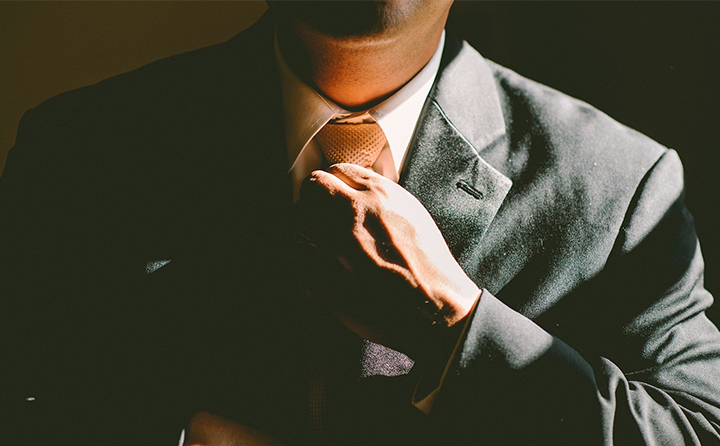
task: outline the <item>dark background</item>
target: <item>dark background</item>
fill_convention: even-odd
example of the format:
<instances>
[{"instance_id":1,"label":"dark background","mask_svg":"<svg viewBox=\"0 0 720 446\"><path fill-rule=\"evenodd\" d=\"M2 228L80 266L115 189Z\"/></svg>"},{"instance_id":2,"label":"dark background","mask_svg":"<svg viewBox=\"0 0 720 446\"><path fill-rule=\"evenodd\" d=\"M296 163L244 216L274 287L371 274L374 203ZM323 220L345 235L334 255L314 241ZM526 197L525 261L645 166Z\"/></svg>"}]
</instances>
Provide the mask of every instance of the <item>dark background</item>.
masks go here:
<instances>
[{"instance_id":1,"label":"dark background","mask_svg":"<svg viewBox=\"0 0 720 446\"><path fill-rule=\"evenodd\" d=\"M720 236L716 222L720 214L720 181L716 173L720 167L720 145L717 134L720 126L720 2L488 2L458 1L451 12L450 24L487 57L526 76L591 103L614 118L677 150L685 165L688 207L694 215L706 262L706 287L720 297ZM162 57L226 40L256 20L266 7L258 2L0 2L0 170L22 113L50 96L139 66ZM720 305L710 311L711 318L720 323Z\"/></svg>"}]
</instances>

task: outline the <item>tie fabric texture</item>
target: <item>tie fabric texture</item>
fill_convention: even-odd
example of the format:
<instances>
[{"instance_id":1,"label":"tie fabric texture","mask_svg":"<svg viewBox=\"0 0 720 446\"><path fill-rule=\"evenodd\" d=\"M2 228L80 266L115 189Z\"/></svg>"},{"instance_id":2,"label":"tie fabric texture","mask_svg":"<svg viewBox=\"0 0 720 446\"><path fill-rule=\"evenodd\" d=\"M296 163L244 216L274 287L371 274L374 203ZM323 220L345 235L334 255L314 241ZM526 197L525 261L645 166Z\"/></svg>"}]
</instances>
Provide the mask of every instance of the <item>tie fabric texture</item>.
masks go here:
<instances>
[{"instance_id":1,"label":"tie fabric texture","mask_svg":"<svg viewBox=\"0 0 720 446\"><path fill-rule=\"evenodd\" d=\"M314 444L335 444L337 432L348 434L343 427L343 419L367 405L382 418L380 407L386 407L391 394L401 393L405 386L398 386L386 380L392 377L402 377L408 374L414 362L404 354L372 342L358 339L346 345L336 339L347 337L329 335L325 346L319 348L322 352L314 362L309 392L309 429ZM315 135L315 139L329 164L350 163L369 168L373 165L387 142L384 132L377 122L367 120L362 122L329 122ZM394 399L405 402L410 407L411 392ZM342 415L332 413L341 409Z\"/></svg>"},{"instance_id":2,"label":"tie fabric texture","mask_svg":"<svg viewBox=\"0 0 720 446\"><path fill-rule=\"evenodd\" d=\"M385 145L387 140L380 126L375 122L349 123L340 123L330 121L316 134L315 138L322 150L325 157L330 164L341 163L352 163L367 168L372 166Z\"/></svg>"}]
</instances>

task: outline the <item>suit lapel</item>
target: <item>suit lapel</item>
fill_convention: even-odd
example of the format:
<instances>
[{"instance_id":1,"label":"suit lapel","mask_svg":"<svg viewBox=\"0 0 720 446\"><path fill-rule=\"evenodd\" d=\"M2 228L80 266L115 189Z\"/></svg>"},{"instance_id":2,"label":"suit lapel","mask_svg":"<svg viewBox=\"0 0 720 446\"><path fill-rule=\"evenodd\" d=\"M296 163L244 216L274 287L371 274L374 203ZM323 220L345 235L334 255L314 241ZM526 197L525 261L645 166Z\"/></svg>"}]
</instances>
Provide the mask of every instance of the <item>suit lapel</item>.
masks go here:
<instances>
[{"instance_id":1,"label":"suit lapel","mask_svg":"<svg viewBox=\"0 0 720 446\"><path fill-rule=\"evenodd\" d=\"M505 127L502 111L491 70L483 58L466 44L449 38L436 84L427 102L405 162L400 184L417 197L430 213L444 236L452 252L462 265L467 261L498 211L512 185L510 180L480 157L479 152L504 139Z\"/></svg>"}]
</instances>

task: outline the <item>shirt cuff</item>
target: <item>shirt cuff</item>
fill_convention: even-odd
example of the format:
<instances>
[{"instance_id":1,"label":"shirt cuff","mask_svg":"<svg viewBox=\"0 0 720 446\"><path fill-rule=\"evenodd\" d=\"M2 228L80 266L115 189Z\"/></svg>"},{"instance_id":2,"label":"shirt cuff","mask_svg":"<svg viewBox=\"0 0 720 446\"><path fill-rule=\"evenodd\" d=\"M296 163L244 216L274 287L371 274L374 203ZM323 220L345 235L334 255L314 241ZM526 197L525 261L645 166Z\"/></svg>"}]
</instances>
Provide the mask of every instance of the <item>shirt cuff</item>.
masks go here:
<instances>
[{"instance_id":1,"label":"shirt cuff","mask_svg":"<svg viewBox=\"0 0 720 446\"><path fill-rule=\"evenodd\" d=\"M421 377L416 386L412 398L412 404L417 408L427 415L429 415L433 406L435 400L440 391L446 377L455 358L461 347L468 330L479 301L483 293L482 289L476 300L463 325L461 332L445 365L439 378L431 373L427 376ZM426 386L425 382L433 383L433 381L437 383L434 387ZM424 391L422 389L433 388L430 392Z\"/></svg>"}]
</instances>

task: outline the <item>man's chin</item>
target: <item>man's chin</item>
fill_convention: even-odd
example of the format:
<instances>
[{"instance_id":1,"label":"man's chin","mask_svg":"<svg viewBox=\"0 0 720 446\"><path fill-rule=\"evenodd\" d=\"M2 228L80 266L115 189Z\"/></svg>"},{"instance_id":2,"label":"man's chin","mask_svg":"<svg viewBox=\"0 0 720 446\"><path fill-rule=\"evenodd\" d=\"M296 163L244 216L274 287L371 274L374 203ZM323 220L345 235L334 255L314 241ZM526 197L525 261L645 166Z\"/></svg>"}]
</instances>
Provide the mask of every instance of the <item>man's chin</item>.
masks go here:
<instances>
[{"instance_id":1,"label":"man's chin","mask_svg":"<svg viewBox=\"0 0 720 446\"><path fill-rule=\"evenodd\" d=\"M358 1L274 1L268 2L272 10L284 18L293 21L298 21L322 33L338 38L388 37L402 28L404 23L421 2L403 1L386 2Z\"/></svg>"}]
</instances>

